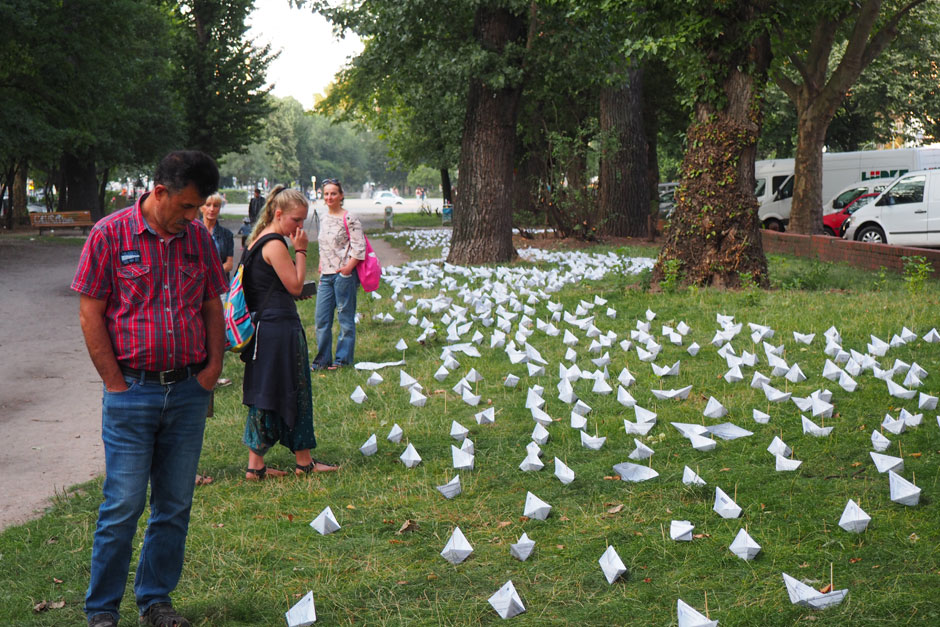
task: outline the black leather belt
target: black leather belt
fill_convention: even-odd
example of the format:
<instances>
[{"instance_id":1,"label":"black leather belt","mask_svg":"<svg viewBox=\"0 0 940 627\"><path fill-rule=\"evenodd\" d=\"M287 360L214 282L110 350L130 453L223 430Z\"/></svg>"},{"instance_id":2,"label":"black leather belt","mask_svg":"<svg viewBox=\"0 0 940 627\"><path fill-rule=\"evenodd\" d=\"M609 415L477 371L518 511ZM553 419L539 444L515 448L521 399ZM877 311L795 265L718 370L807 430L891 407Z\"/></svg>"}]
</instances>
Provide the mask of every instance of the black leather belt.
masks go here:
<instances>
[{"instance_id":1,"label":"black leather belt","mask_svg":"<svg viewBox=\"0 0 940 627\"><path fill-rule=\"evenodd\" d=\"M161 371L153 371L138 369L119 364L120 369L124 375L140 380L146 383L165 385L180 382L198 373L205 367L206 361L176 369Z\"/></svg>"}]
</instances>

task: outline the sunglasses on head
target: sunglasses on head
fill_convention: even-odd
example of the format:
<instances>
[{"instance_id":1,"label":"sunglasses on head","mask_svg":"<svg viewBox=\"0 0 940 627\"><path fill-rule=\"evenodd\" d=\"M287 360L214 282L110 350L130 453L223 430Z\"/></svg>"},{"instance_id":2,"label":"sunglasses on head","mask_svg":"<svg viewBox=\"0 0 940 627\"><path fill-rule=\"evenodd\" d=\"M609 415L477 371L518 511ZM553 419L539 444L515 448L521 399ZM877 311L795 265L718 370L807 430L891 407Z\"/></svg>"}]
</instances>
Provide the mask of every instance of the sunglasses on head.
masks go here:
<instances>
[{"instance_id":1,"label":"sunglasses on head","mask_svg":"<svg viewBox=\"0 0 940 627\"><path fill-rule=\"evenodd\" d=\"M323 186L324 185L331 184L339 185L340 183L339 179L331 178L327 178L322 181Z\"/></svg>"}]
</instances>

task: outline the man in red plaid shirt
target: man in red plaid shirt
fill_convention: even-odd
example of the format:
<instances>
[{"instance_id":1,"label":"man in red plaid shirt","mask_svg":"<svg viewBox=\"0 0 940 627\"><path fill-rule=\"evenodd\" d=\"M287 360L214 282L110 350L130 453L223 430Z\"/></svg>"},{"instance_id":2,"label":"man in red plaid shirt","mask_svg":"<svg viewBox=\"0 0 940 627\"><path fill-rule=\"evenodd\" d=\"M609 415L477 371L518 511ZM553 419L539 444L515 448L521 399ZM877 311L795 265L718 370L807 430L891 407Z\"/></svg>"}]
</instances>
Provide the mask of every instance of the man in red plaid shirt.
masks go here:
<instances>
[{"instance_id":1,"label":"man in red plaid shirt","mask_svg":"<svg viewBox=\"0 0 940 627\"><path fill-rule=\"evenodd\" d=\"M102 429L107 471L92 552L90 584L84 604L89 626L116 627L138 521L145 507L148 483L151 490L151 511L135 577L134 591L142 622L163 627L185 627L191 624L172 608L170 596L181 574L194 485L210 394L221 372L224 338L221 295L226 291L223 269L209 232L194 218L207 197L218 189L219 173L213 159L198 151L177 151L166 156L155 169L153 190L141 197L135 205L99 220L86 242L72 286L80 295L80 322L91 359L103 381Z\"/></svg>"}]
</instances>

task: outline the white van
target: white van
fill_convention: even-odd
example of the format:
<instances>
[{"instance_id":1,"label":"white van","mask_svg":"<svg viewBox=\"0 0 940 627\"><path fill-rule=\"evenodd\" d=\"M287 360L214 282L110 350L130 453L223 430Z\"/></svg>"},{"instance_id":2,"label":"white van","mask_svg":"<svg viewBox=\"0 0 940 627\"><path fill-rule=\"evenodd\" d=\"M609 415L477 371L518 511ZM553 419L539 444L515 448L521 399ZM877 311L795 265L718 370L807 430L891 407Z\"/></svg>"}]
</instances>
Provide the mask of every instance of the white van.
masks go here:
<instances>
[{"instance_id":1,"label":"white van","mask_svg":"<svg viewBox=\"0 0 940 627\"><path fill-rule=\"evenodd\" d=\"M940 169L909 172L896 180L873 202L860 208L847 219L848 225L844 237L850 240L897 245L925 247L940 247Z\"/></svg>"},{"instance_id":2,"label":"white van","mask_svg":"<svg viewBox=\"0 0 940 627\"><path fill-rule=\"evenodd\" d=\"M833 202L848 186L854 184L884 184L909 171L935 168L940 167L940 147L835 153L823 153L823 181L822 198L831 198L824 207L824 213L840 210L834 207ZM764 228L782 230L789 220L793 189L792 165L789 171L791 176L781 183L770 199L761 202L758 215ZM756 162L754 171L759 172L758 165L773 162Z\"/></svg>"}]
</instances>

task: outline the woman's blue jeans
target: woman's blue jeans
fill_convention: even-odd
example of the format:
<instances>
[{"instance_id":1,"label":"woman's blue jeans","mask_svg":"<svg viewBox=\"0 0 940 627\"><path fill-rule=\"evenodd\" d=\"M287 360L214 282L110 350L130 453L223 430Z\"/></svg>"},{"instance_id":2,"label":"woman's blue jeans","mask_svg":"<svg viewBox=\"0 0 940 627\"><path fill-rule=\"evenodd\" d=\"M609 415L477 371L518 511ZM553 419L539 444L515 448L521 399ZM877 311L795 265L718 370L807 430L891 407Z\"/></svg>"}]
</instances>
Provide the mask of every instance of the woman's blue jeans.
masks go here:
<instances>
[{"instance_id":1,"label":"woman's blue jeans","mask_svg":"<svg viewBox=\"0 0 940 627\"><path fill-rule=\"evenodd\" d=\"M119 393L104 392L102 406L102 438L105 450L106 474L92 552L90 582L85 602L85 612L89 616L106 612L118 619L120 603L125 589L138 521L146 504L148 482L150 486L150 514L136 573L134 587L137 604L141 613L156 602L170 602L170 594L177 584L181 573L196 473L202 445L206 414L211 392L206 390L192 376L178 383L163 385L127 378L129 389Z\"/></svg>"},{"instance_id":2,"label":"woman's blue jeans","mask_svg":"<svg viewBox=\"0 0 940 627\"><path fill-rule=\"evenodd\" d=\"M355 324L356 302L359 285L358 274L354 271L348 277L338 273L325 275L321 275L318 287L315 317L316 328L317 354L313 364L315 368L325 368L333 364L346 365L353 363L356 331ZM335 362L332 356L332 330L335 307L340 329L336 347Z\"/></svg>"}]
</instances>

